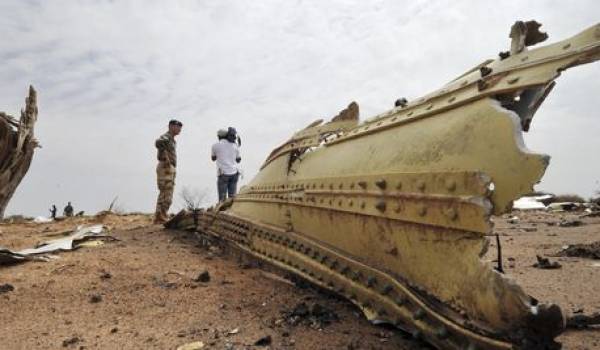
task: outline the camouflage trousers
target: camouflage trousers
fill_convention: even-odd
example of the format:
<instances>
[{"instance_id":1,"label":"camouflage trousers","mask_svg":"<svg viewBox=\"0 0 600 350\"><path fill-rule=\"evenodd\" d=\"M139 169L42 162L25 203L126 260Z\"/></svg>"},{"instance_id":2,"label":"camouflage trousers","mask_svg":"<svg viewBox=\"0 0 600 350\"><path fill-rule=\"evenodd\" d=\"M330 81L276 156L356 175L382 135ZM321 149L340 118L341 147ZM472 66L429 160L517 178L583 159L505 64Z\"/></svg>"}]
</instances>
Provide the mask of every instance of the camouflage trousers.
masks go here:
<instances>
[{"instance_id":1,"label":"camouflage trousers","mask_svg":"<svg viewBox=\"0 0 600 350\"><path fill-rule=\"evenodd\" d=\"M172 203L173 194L175 185L176 167L164 162L159 162L156 172L157 172L157 183L159 191L159 195L158 195L154 220L157 222L164 222L168 220L168 211Z\"/></svg>"}]
</instances>

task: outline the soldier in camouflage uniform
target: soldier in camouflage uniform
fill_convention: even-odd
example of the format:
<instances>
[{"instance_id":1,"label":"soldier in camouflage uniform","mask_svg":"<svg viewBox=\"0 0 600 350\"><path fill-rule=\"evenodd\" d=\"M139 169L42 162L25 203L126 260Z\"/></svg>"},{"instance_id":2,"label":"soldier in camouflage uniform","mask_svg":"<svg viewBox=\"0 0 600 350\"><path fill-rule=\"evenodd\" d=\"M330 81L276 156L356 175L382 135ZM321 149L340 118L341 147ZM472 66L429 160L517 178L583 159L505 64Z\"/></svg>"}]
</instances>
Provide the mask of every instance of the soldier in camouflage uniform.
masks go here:
<instances>
[{"instance_id":1,"label":"soldier in camouflage uniform","mask_svg":"<svg viewBox=\"0 0 600 350\"><path fill-rule=\"evenodd\" d=\"M181 132L182 122L172 119L169 123L169 130L158 138L155 143L157 150L158 165L157 166L157 181L159 192L156 208L154 222L157 223L165 223L168 219L168 211L172 201L175 182L177 157L176 154L176 144L175 137Z\"/></svg>"}]
</instances>

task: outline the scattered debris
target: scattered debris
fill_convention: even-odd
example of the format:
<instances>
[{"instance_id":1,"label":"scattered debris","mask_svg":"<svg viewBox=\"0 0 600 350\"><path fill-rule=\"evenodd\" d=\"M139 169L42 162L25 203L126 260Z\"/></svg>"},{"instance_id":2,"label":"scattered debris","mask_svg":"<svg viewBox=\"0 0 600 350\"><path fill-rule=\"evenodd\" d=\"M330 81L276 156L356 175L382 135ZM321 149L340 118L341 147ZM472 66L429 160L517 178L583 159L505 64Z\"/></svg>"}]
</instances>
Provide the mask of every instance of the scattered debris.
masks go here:
<instances>
[{"instance_id":1,"label":"scattered debris","mask_svg":"<svg viewBox=\"0 0 600 350\"><path fill-rule=\"evenodd\" d=\"M165 289L173 289L177 288L178 284L178 283L174 281L170 281L167 276L169 275L168 273L160 277L154 276L152 277L155 286Z\"/></svg>"},{"instance_id":2,"label":"scattered debris","mask_svg":"<svg viewBox=\"0 0 600 350\"><path fill-rule=\"evenodd\" d=\"M112 278L112 276L109 272L103 271L100 276L101 280L102 278L103 280Z\"/></svg>"},{"instance_id":3,"label":"scattered debris","mask_svg":"<svg viewBox=\"0 0 600 350\"><path fill-rule=\"evenodd\" d=\"M574 202L558 202L556 203L552 203L547 206L547 209L553 211L557 212L564 211L569 211L584 210L586 206L582 203Z\"/></svg>"},{"instance_id":4,"label":"scattered debris","mask_svg":"<svg viewBox=\"0 0 600 350\"><path fill-rule=\"evenodd\" d=\"M543 195L541 196L530 196L522 197L518 199L513 202L513 208L521 210L535 210L546 209L546 205L544 202L552 198L552 195Z\"/></svg>"},{"instance_id":5,"label":"scattered debris","mask_svg":"<svg viewBox=\"0 0 600 350\"><path fill-rule=\"evenodd\" d=\"M210 281L210 275L208 271L205 270L198 274L198 276L193 280L196 282L201 282L205 283Z\"/></svg>"},{"instance_id":6,"label":"scattered debris","mask_svg":"<svg viewBox=\"0 0 600 350\"><path fill-rule=\"evenodd\" d=\"M571 316L567 318L567 322L566 324L567 328L582 329L588 328L589 326L596 325L600 325L600 313L597 312L591 315L579 314Z\"/></svg>"},{"instance_id":7,"label":"scattered debris","mask_svg":"<svg viewBox=\"0 0 600 350\"><path fill-rule=\"evenodd\" d=\"M520 220L518 216L511 216L507 221L508 223L513 224L517 224L521 221Z\"/></svg>"},{"instance_id":8,"label":"scattered debris","mask_svg":"<svg viewBox=\"0 0 600 350\"><path fill-rule=\"evenodd\" d=\"M39 244L34 248L30 248L15 252L5 248L0 247L0 265L7 265L34 259L39 260L48 260L43 257L35 257L35 256L62 251L68 251L76 249L83 246L89 246L88 242L104 239L116 240L117 239L104 233L106 228L102 225L96 225L87 227L80 227L70 236L49 241Z\"/></svg>"},{"instance_id":9,"label":"scattered debris","mask_svg":"<svg viewBox=\"0 0 600 350\"><path fill-rule=\"evenodd\" d=\"M0 265L9 265L19 263L24 261L36 259L33 257L17 253L10 250L6 248L0 247ZM43 260L42 258L38 258L38 259Z\"/></svg>"},{"instance_id":10,"label":"scattered debris","mask_svg":"<svg viewBox=\"0 0 600 350\"><path fill-rule=\"evenodd\" d=\"M515 258L511 257L508 257L507 259L508 263L508 267L511 268L515 268L516 264L515 262Z\"/></svg>"},{"instance_id":11,"label":"scattered debris","mask_svg":"<svg viewBox=\"0 0 600 350\"><path fill-rule=\"evenodd\" d=\"M14 290L14 287L10 284L7 283L5 284L0 285L0 294L2 294L10 292Z\"/></svg>"},{"instance_id":12,"label":"scattered debris","mask_svg":"<svg viewBox=\"0 0 600 350\"><path fill-rule=\"evenodd\" d=\"M92 294L91 296L90 294L89 302L92 303L98 303L102 301L102 296L98 294Z\"/></svg>"},{"instance_id":13,"label":"scattered debris","mask_svg":"<svg viewBox=\"0 0 600 350\"><path fill-rule=\"evenodd\" d=\"M78 336L73 336L73 337L63 340L62 345L64 347L68 347L76 344L83 341L83 339Z\"/></svg>"},{"instance_id":14,"label":"scattered debris","mask_svg":"<svg viewBox=\"0 0 600 350\"><path fill-rule=\"evenodd\" d=\"M591 210L584 214L580 215L580 218L585 218L600 217L600 210L595 211L591 211Z\"/></svg>"},{"instance_id":15,"label":"scattered debris","mask_svg":"<svg viewBox=\"0 0 600 350\"><path fill-rule=\"evenodd\" d=\"M83 243L89 240L93 240L103 238L108 238L115 239L114 237L103 234L105 227L102 225L93 225L95 226L83 227L78 228L75 233L70 236L63 238L44 242L33 248L22 250L17 253L27 255L42 254L59 251L66 251L76 249Z\"/></svg>"},{"instance_id":16,"label":"scattered debris","mask_svg":"<svg viewBox=\"0 0 600 350\"><path fill-rule=\"evenodd\" d=\"M576 227L581 226L584 224L581 220L573 219L568 219L564 218L559 221L558 226L563 227Z\"/></svg>"},{"instance_id":17,"label":"scattered debris","mask_svg":"<svg viewBox=\"0 0 600 350\"><path fill-rule=\"evenodd\" d=\"M177 350L197 350L202 349L206 346L205 345L204 343L200 341L195 341L197 342L188 343L177 347Z\"/></svg>"},{"instance_id":18,"label":"scattered debris","mask_svg":"<svg viewBox=\"0 0 600 350\"><path fill-rule=\"evenodd\" d=\"M255 342L254 345L257 346L267 346L271 344L272 342L272 337L269 335L262 337Z\"/></svg>"},{"instance_id":19,"label":"scattered debris","mask_svg":"<svg viewBox=\"0 0 600 350\"><path fill-rule=\"evenodd\" d=\"M335 321L340 320L337 314L331 310L317 303L315 303L309 307L305 302L301 302L294 307L291 311L286 311L282 313L286 323L292 326L303 324L315 329L321 329Z\"/></svg>"},{"instance_id":20,"label":"scattered debris","mask_svg":"<svg viewBox=\"0 0 600 350\"><path fill-rule=\"evenodd\" d=\"M579 244L569 245L565 247L557 253L557 256L578 257L596 259L600 259L600 241L599 241L588 244Z\"/></svg>"},{"instance_id":21,"label":"scattered debris","mask_svg":"<svg viewBox=\"0 0 600 350\"><path fill-rule=\"evenodd\" d=\"M52 218L50 218L39 216L35 218L34 218L33 222L36 223L48 223L54 221L54 219Z\"/></svg>"},{"instance_id":22,"label":"scattered debris","mask_svg":"<svg viewBox=\"0 0 600 350\"><path fill-rule=\"evenodd\" d=\"M558 269L562 267L558 262L552 262L547 258L542 258L541 256L537 255L536 254L537 262L532 266L541 269Z\"/></svg>"},{"instance_id":23,"label":"scattered debris","mask_svg":"<svg viewBox=\"0 0 600 350\"><path fill-rule=\"evenodd\" d=\"M232 330L227 333L229 335L234 335L239 333L239 328L236 328Z\"/></svg>"}]
</instances>

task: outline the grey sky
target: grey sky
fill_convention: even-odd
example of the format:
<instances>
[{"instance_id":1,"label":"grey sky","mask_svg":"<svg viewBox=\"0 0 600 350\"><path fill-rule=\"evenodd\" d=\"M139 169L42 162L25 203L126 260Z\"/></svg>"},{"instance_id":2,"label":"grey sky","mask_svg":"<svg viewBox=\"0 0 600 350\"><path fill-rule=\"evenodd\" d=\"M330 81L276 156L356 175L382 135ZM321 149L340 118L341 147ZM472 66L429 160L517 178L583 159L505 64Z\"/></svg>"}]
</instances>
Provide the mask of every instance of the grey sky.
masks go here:
<instances>
[{"instance_id":1,"label":"grey sky","mask_svg":"<svg viewBox=\"0 0 600 350\"><path fill-rule=\"evenodd\" d=\"M315 118L332 116L354 99L360 104L362 120L389 109L397 97L415 98L432 91L480 62L509 47L509 26L517 19L535 19L543 23L551 42L574 34L600 21L600 2L592 1L364 1L41 1L3 0L0 4L0 63L0 109L17 116L30 83L38 89L40 113L36 133L43 147L37 151L31 168L8 207L7 214L45 215L52 202L62 207L70 199L78 210L93 212L106 208L116 194L126 210L152 211L156 200L154 139L165 130L166 121L175 116L185 123L178 141L178 162L177 193L184 186L207 189L211 201L215 199L215 168L208 155L217 129L233 125L242 133L244 182L252 177L270 150ZM600 81L600 63L569 69L535 117L531 132L524 137L529 149L554 157L539 189L563 193L572 192L588 196L600 187L600 164L596 155L600 147L600 124L598 120ZM175 210L181 207L176 198Z\"/></svg>"}]
</instances>

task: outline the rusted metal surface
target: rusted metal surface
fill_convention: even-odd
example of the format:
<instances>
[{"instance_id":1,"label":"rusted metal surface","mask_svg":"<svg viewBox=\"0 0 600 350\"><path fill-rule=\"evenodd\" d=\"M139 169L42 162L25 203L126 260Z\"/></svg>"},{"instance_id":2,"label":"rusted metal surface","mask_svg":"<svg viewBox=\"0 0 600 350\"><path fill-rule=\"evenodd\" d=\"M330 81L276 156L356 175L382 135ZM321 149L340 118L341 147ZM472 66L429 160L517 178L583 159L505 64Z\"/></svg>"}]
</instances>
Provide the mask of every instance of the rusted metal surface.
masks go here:
<instances>
[{"instance_id":1,"label":"rusted metal surface","mask_svg":"<svg viewBox=\"0 0 600 350\"><path fill-rule=\"evenodd\" d=\"M21 113L21 118L18 120L7 114L0 112L0 219L3 218L6 207L17 187L29 169L35 148L39 146L37 141L34 136L34 127L38 115L36 91L30 86L25 108Z\"/></svg>"},{"instance_id":2,"label":"rusted metal surface","mask_svg":"<svg viewBox=\"0 0 600 350\"><path fill-rule=\"evenodd\" d=\"M433 93L358 124L352 113L322 125L318 122L297 133L268 157L261 170L234 200L211 210L178 215L168 226L193 229L223 239L239 249L345 297L361 307L368 319L392 323L441 349L552 349L560 347L553 339L563 331L565 320L557 305L540 304L512 281L480 260L488 245L487 234L491 233L490 216L510 211L512 200L529 191L543 176L550 157L529 152L522 142L522 132L528 129L533 115L550 91L560 72L570 67L600 59L600 24L567 40L529 51L526 47L543 39L538 24L530 22L515 26L522 29L518 43L523 46L494 60L488 60ZM358 106L349 109L358 112Z\"/></svg>"}]
</instances>

